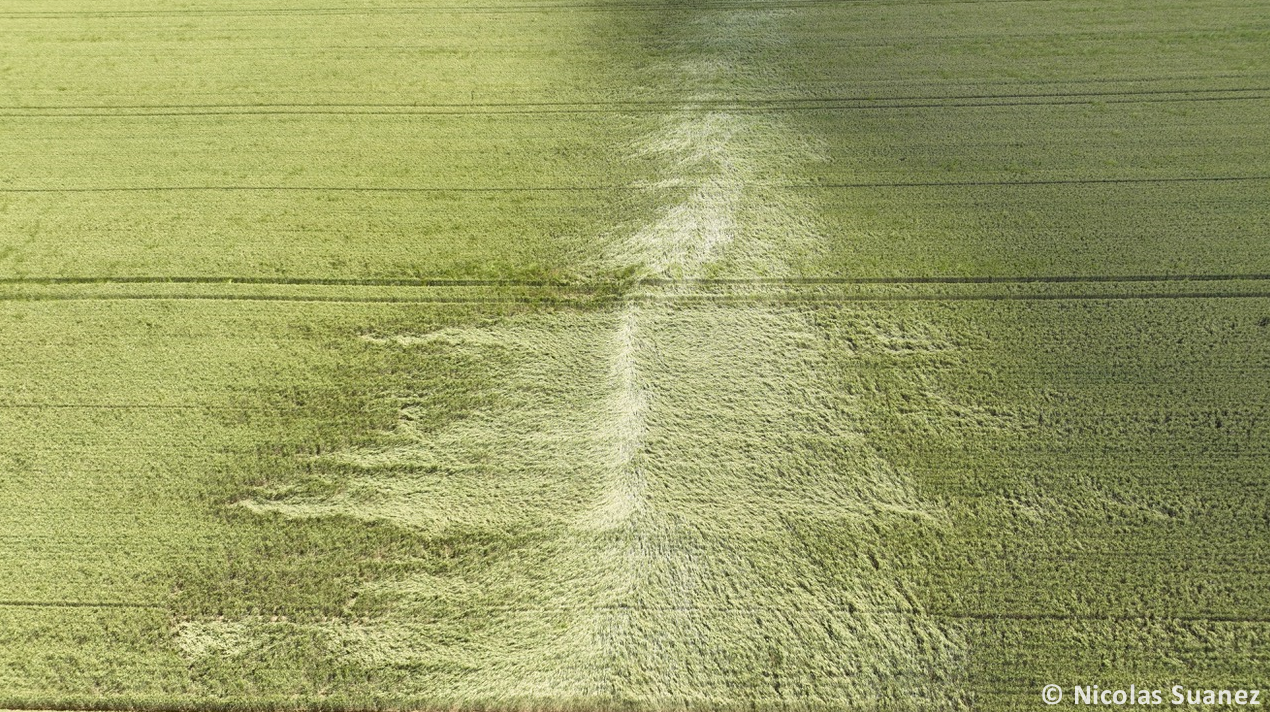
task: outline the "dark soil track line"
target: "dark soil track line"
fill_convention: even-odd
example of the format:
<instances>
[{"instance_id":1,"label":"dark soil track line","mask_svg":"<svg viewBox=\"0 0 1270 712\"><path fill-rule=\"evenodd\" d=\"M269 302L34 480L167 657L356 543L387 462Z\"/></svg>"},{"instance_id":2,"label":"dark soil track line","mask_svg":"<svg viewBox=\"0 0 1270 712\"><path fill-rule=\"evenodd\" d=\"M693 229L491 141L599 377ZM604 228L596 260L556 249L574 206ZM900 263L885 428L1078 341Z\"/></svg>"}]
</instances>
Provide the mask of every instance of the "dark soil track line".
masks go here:
<instances>
[{"instance_id":1,"label":"dark soil track line","mask_svg":"<svg viewBox=\"0 0 1270 712\"><path fill-rule=\"evenodd\" d=\"M89 403L0 403L0 409L96 409L119 410L147 409L160 410L208 410L210 406L200 405L156 404L111 404Z\"/></svg>"},{"instance_id":2,"label":"dark soil track line","mask_svg":"<svg viewBox=\"0 0 1270 712\"><path fill-rule=\"evenodd\" d=\"M856 51L867 48L907 49L913 45L950 44L1071 39L1092 44L1112 41L1119 43L1166 38L1177 41L1212 40L1217 35L1231 35L1231 41L1244 40L1244 35L1254 33L1215 27L1208 30L1199 29L1190 31L1164 30L1159 31L1137 30L1129 31L1111 30L1067 34L1046 32L908 36L892 35L880 40L862 40L858 37L847 37L832 41L817 42L792 40L781 45L787 52L794 53L809 50L840 49ZM352 52L409 52L437 49L435 44L390 43L386 44L368 44L244 45L227 48L226 52L238 56L255 54L285 53L293 57L301 55L347 55ZM1073 80L992 81L980 78L968 83L978 85L1017 84L1072 84L1164 81L1172 78L1138 78L1127 80L1112 78ZM658 42L654 40L646 43L650 49L671 53L688 49L703 50L707 46L678 41ZM103 49L95 52L78 52L79 57L118 57L117 51ZM190 54L190 50L175 50L164 46L163 56ZM1206 79L1235 77L1246 78L1246 74L1224 73L1205 77ZM538 50L536 45L528 44L522 46L508 45L508 49L523 47L532 52ZM1270 29L1254 31L1270 39Z\"/></svg>"},{"instance_id":3,"label":"dark soil track line","mask_svg":"<svg viewBox=\"0 0 1270 712\"><path fill-rule=\"evenodd\" d=\"M469 116L599 114L665 113L665 109L639 106L613 107L602 108L516 108L485 110L409 110L403 109L399 111L331 109L168 111L5 112L0 114L0 118L101 118L271 116ZM1051 101L951 102L936 101L917 103L883 104L827 104L771 105L731 104L691 106L680 109L681 113L696 111L725 111L735 113L848 111L879 111L936 108L942 109L1038 107L1045 106L1075 106L1097 104L1201 103L1208 102L1261 101L1270 99L1270 94L1262 95L1207 97L1146 97L1121 99L1096 97L1084 99L1063 99Z\"/></svg>"},{"instance_id":4,"label":"dark soil track line","mask_svg":"<svg viewBox=\"0 0 1270 712\"><path fill-rule=\"evenodd\" d=\"M377 103L299 102L174 104L66 105L0 106L0 111L54 111L189 110L212 109L390 109L459 109L477 112L483 109L528 109L649 107L664 110L668 108L681 109L684 105L725 108L778 106L797 107L827 104L836 105L854 102L886 103L893 102L990 101L1000 99L1052 99L1174 95L1189 96L1270 92L1270 87L1236 87L1200 89L1152 89L1117 91L1059 92L995 94L873 96L840 96L805 98L746 98L686 101L681 99L612 101L467 102L447 103Z\"/></svg>"},{"instance_id":5,"label":"dark soil track line","mask_svg":"<svg viewBox=\"0 0 1270 712\"><path fill-rule=\"evenodd\" d=\"M818 183L775 185L765 187L792 189L842 189L952 187L989 187L1075 185L1128 184L1158 184L1214 182L1254 182L1270 180L1270 176L1253 176L1216 176L1133 178L1043 179L1033 180L979 181L933 181L834 183Z\"/></svg>"},{"instance_id":6,"label":"dark soil track line","mask_svg":"<svg viewBox=\"0 0 1270 712\"><path fill-rule=\"evenodd\" d=\"M1025 79L976 79L966 83L978 87L1037 87L1050 85L1055 86L1116 85L1157 84L1163 82L1211 82L1221 79L1231 79L1243 82L1267 79L1265 73L1224 72L1212 74L1203 73L1189 74L1154 75L1087 76L1079 78ZM947 86L945 82L915 80L898 81L874 80L865 84L882 84L886 86L927 86L942 87Z\"/></svg>"},{"instance_id":7,"label":"dark soil track line","mask_svg":"<svg viewBox=\"0 0 1270 712\"><path fill-rule=\"evenodd\" d=\"M0 285L94 285L117 284L192 284L225 285L238 284L292 286L394 287L538 287L580 289L618 284L614 282L576 282L541 280L498 279L370 278L362 279L245 277L241 276L69 276L65 277L18 277L0 278ZM682 280L653 278L633 282L641 286L815 285L985 284L1165 282L1190 281L1270 281L1270 273L1230 274L1059 275L860 277L750 278L689 279Z\"/></svg>"},{"instance_id":8,"label":"dark soil track line","mask_svg":"<svg viewBox=\"0 0 1270 712\"><path fill-rule=\"evenodd\" d=\"M488 280L395 280L281 279L277 280L265 278L224 279L210 278L109 278L19 279L0 279L0 286L31 286L190 285L232 286L236 285L329 287L352 288L473 288L518 288L551 290L557 293L574 292L578 294L592 294L602 287L617 284L613 283L577 284L510 280L506 281Z\"/></svg>"},{"instance_id":9,"label":"dark soil track line","mask_svg":"<svg viewBox=\"0 0 1270 712\"><path fill-rule=\"evenodd\" d=\"M621 191L639 192L663 189L687 190L698 186L686 184L661 187L637 185L569 186L404 187L304 186L162 186L140 187L107 186L103 187L15 188L0 188L0 194L188 192L282 192L417 193L451 193L588 192ZM1219 182L1257 182L1270 180L1270 175L1246 176L1204 176L1182 177L1057 179L986 181L933 181L777 184L752 184L755 188L791 190L870 189L944 187L987 187L1124 184L1153 184Z\"/></svg>"},{"instance_id":10,"label":"dark soil track line","mask_svg":"<svg viewBox=\"0 0 1270 712\"><path fill-rule=\"evenodd\" d=\"M154 603L127 602L119 601L46 601L20 600L0 600L0 607L49 608L125 608L158 609L167 608L163 605Z\"/></svg>"},{"instance_id":11,"label":"dark soil track line","mask_svg":"<svg viewBox=\"0 0 1270 712\"><path fill-rule=\"evenodd\" d=\"M1009 612L978 613L968 612L960 613L933 611L875 610L869 608L868 613L901 616L929 615L943 619L988 621L1001 620L1046 621L1091 620L1121 622L1137 622L1149 620L1195 622L1270 623L1270 617L1216 614L1212 615L1157 615L1077 614ZM165 605L154 603L115 601L62 601L0 600L0 607L45 608L110 608L165 609ZM771 607L652 606L594 606L586 610L676 611L691 612L732 613L743 615L782 609ZM575 607L506 607L501 610L554 612L580 610ZM825 609L818 608L808 612L855 614L861 611L855 608ZM288 608L293 611L309 609Z\"/></svg>"},{"instance_id":12,"label":"dark soil track line","mask_svg":"<svg viewBox=\"0 0 1270 712\"><path fill-rule=\"evenodd\" d=\"M377 187L334 186L330 187L312 186L175 186L127 187L0 188L0 194L55 193L186 192L313 192L412 193L505 193L528 192L591 192L637 190L646 190L637 186L610 185L606 186L501 186L477 187Z\"/></svg>"},{"instance_id":13,"label":"dark soil track line","mask_svg":"<svg viewBox=\"0 0 1270 712\"><path fill-rule=\"evenodd\" d=\"M625 284L645 286L720 286L911 285L938 284L1036 284L1249 281L1270 281L1270 273L1233 273L1227 274L1052 275L958 276L756 278L676 279L649 278L627 283L613 281L579 282L526 279L362 278L295 278L228 276L78 276L16 277L0 278L0 285L63 285L160 284L314 286L359 287L523 287L574 290L579 292Z\"/></svg>"},{"instance_id":14,"label":"dark soil track line","mask_svg":"<svg viewBox=\"0 0 1270 712\"><path fill-rule=\"evenodd\" d=\"M565 12L580 10L611 12L674 11L677 7L671 3L651 2L636 2L611 5L600 3L582 2L576 3L515 4L499 5L423 5L417 6L274 8L244 9L133 10L16 12L0 13L0 19L156 18L171 17L179 18L196 17L300 17L323 16L486 14L515 14ZM791 9L799 7L820 7L841 4L828 0L805 0L801 2L702 2L694 7L699 10L774 9Z\"/></svg>"},{"instance_id":15,"label":"dark soil track line","mask_svg":"<svg viewBox=\"0 0 1270 712\"><path fill-rule=\"evenodd\" d=\"M321 7L309 8L272 8L249 10L174 10L32 12L0 13L0 20L111 18L212 17L281 17L375 15L520 14L585 11L613 13L646 12L682 12L682 6L671 3L637 3L615 4L591 3L554 3L541 5L432 6L408 7L402 6L375 8ZM703 2L692 6L695 11L787 10L806 8L877 7L901 6L1001 4L1029 4L1047 2L1051 0L918 0L891 2L871 2L867 0L804 0L792 2Z\"/></svg>"},{"instance_id":16,"label":"dark soil track line","mask_svg":"<svg viewBox=\"0 0 1270 712\"><path fill-rule=\"evenodd\" d=\"M784 304L788 305L887 302L994 301L1101 301L1184 299L1233 299L1270 298L1270 291L1256 292L1109 293L1089 294L1007 294L974 295L969 294L859 295L777 295L711 296L707 295L573 296L512 296L463 298L355 297L331 297L315 295L228 295L206 294L189 295L173 294L101 295L0 295L0 302L107 301L136 301L155 300L178 301L217 301L410 304L507 304L511 303L577 305L617 305L632 302L677 302L687 304Z\"/></svg>"},{"instance_id":17,"label":"dark soil track line","mask_svg":"<svg viewBox=\"0 0 1270 712\"><path fill-rule=\"evenodd\" d=\"M1174 274L1152 275L1084 275L998 276L942 276L837 278L833 277L730 279L671 280L646 280L642 283L652 284L751 285L780 285L784 284L807 285L832 285L847 284L870 285L945 284L1021 284L1044 283L1097 283L1197 281L1261 281L1270 280L1270 274L1249 273L1245 274Z\"/></svg>"},{"instance_id":18,"label":"dark soil track line","mask_svg":"<svg viewBox=\"0 0 1270 712\"><path fill-rule=\"evenodd\" d=\"M1270 624L1270 616L1243 616L1218 614L1210 615L1179 615L1157 614L1149 615L1085 614L1035 613L963 613L929 612L931 616L952 620L1001 621L1074 621L1145 622L1149 621L1162 622L1213 622Z\"/></svg>"},{"instance_id":19,"label":"dark soil track line","mask_svg":"<svg viewBox=\"0 0 1270 712\"><path fill-rule=\"evenodd\" d=\"M797 295L720 297L698 296L691 295L670 298L687 303L777 303L796 304L872 302L941 301L1036 301L1196 299L1270 298L1270 292L1255 292L1106 293L1086 294L937 294L891 295L813 295L801 296Z\"/></svg>"},{"instance_id":20,"label":"dark soil track line","mask_svg":"<svg viewBox=\"0 0 1270 712\"><path fill-rule=\"evenodd\" d=\"M878 41L860 40L859 36L835 38L820 42L813 42L809 40L792 40L783 46L795 50L813 46L817 48L850 49L881 47L899 47L917 44L946 44L980 42L1006 42L1020 40L1070 40L1093 43L1108 41L1120 42L1161 38L1178 39L1211 39L1215 36L1228 36L1239 41L1251 34L1265 35L1268 29L1244 29L1214 26L1209 28L1149 30L1141 29L1118 29L1090 30L1079 32L978 32L970 34L928 35L889 35ZM653 43L653 46L662 47L666 45Z\"/></svg>"},{"instance_id":21,"label":"dark soil track line","mask_svg":"<svg viewBox=\"0 0 1270 712\"><path fill-rule=\"evenodd\" d=\"M152 277L141 276L137 277L54 277L0 278L0 285L39 284L43 285L100 284L215 284L219 285L242 284L288 286L396 287L480 287L487 286L510 287L565 287L564 283L544 280L462 279L399 278L379 279L232 277L166 276Z\"/></svg>"},{"instance_id":22,"label":"dark soil track line","mask_svg":"<svg viewBox=\"0 0 1270 712\"><path fill-rule=\"evenodd\" d=\"M580 300L555 297L516 297L512 296L476 298L378 297L331 297L314 295L300 296L278 295L228 295L206 294L195 295L165 294L138 294L134 295L0 295L0 302L103 301L135 301L156 300L179 301L236 301L259 302L293 302L389 304L496 304L519 303L537 304L542 303L575 303Z\"/></svg>"}]
</instances>

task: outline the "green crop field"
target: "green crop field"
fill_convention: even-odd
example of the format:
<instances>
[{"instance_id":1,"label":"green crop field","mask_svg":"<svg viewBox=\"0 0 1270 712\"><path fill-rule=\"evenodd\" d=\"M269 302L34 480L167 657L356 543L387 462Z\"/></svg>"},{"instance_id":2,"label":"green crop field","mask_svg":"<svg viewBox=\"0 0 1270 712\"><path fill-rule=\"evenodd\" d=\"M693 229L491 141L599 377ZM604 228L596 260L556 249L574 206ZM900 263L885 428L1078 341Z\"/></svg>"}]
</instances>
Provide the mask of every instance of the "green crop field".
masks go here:
<instances>
[{"instance_id":1,"label":"green crop field","mask_svg":"<svg viewBox=\"0 0 1270 712\"><path fill-rule=\"evenodd\" d=\"M892 710L1059 710L1078 701L1076 686L1163 691L1162 709L1217 708L1171 701L1171 690L1270 690L1270 5L1255 0L66 0L2 0L0 29L0 708L19 710ZM1057 708L1041 701L1051 683L1068 695Z\"/></svg>"}]
</instances>

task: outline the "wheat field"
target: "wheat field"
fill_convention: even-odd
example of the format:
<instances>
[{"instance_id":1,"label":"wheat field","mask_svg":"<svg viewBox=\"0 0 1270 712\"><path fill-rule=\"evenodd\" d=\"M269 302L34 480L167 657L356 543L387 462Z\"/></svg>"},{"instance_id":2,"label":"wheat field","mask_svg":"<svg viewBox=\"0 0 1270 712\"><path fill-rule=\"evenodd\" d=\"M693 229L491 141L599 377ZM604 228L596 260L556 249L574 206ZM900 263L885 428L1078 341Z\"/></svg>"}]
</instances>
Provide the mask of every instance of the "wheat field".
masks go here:
<instances>
[{"instance_id":1,"label":"wheat field","mask_svg":"<svg viewBox=\"0 0 1270 712\"><path fill-rule=\"evenodd\" d=\"M258 0L4 0L0 19L0 707L16 710L1043 710L1042 687L1270 689L1270 7L1252 0L585 0Z\"/></svg>"}]
</instances>

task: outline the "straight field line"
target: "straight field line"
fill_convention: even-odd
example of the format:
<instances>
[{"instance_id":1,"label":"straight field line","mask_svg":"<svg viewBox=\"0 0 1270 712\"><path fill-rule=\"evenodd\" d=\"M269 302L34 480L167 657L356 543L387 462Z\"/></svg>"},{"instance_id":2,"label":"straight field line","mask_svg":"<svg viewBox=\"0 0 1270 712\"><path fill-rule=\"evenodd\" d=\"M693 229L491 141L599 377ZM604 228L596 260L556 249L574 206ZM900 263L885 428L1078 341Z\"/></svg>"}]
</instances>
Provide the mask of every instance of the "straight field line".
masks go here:
<instances>
[{"instance_id":1,"label":"straight field line","mask_svg":"<svg viewBox=\"0 0 1270 712\"><path fill-rule=\"evenodd\" d=\"M588 11L609 13L652 12L674 12L683 10L681 5L667 2L598 3L578 2L535 5L408 6L350 8L346 7L270 8L243 10L178 10L9 12L0 14L0 20L110 18L187 17L270 17L374 15L513 14ZM692 6L695 11L781 10L824 7L833 8L857 6L878 7L899 6L1002 4L1032 4L1051 0L904 0L889 2L871 2L867 0L800 0L780 2L702 2Z\"/></svg>"},{"instance_id":2,"label":"straight field line","mask_svg":"<svg viewBox=\"0 0 1270 712\"><path fill-rule=\"evenodd\" d=\"M14 277L0 278L0 285L48 285L175 284L370 287L526 287L573 289L622 284L634 284L642 286L698 286L759 285L763 286L973 284L1094 283L1253 281L1270 281L1270 273L1236 273L1232 274L1171 274L950 276L844 277L678 279L648 278L630 282L575 282L534 279L360 278L301 278L230 276L74 276Z\"/></svg>"},{"instance_id":3,"label":"straight field line","mask_svg":"<svg viewBox=\"0 0 1270 712\"><path fill-rule=\"evenodd\" d=\"M1227 614L1185 615L1076 614L1035 612L956 612L877 609L852 607L816 607L801 610L796 612L823 615L828 614L857 615L863 613L904 617L927 615L952 620L972 620L985 621L1004 620L1045 621L1098 620L1118 622L1134 622L1147 620L1201 622L1270 623L1270 617ZM573 606L542 606L528 607L508 606L498 607L503 611L552 613L581 611L624 610L643 612L654 611L745 615L774 611L787 611L787 608L768 606L653 606L598 605L585 607ZM122 608L161 609L167 607L157 603L117 601L60 601L0 600L0 607L63 608ZM287 608L294 613L305 609Z\"/></svg>"},{"instance_id":4,"label":"straight field line","mask_svg":"<svg viewBox=\"0 0 1270 712\"><path fill-rule=\"evenodd\" d=\"M7 105L0 107L0 111L99 111L162 110L169 111L192 110L322 109L396 109L407 110L452 109L473 111L507 109L611 108L616 109L632 107L682 110L685 104L695 107L721 109L744 107L811 107L859 102L866 103L958 101L988 101L1004 99L1062 99L1137 96L1243 94L1247 93L1270 92L1270 87L1234 87L1203 89L1148 89L1116 91L1057 92L1025 93L882 96L839 96L808 98L771 98L697 99L687 101L676 99L652 100L595 101L416 103L316 103L292 102L288 103L180 104Z\"/></svg>"},{"instance_id":5,"label":"straight field line","mask_svg":"<svg viewBox=\"0 0 1270 712\"><path fill-rule=\"evenodd\" d=\"M769 296L747 295L651 295L591 297L529 296L429 298L423 297L330 297L315 295L292 296L288 295L146 294L124 295L0 295L0 302L89 301L134 301L149 300L347 303L420 304L608 304L665 302L727 304L825 304L887 302L1009 301L1096 301L1204 299L1253 299L1270 298L1270 291L1254 292L1230 292L1133 293L1023 294L981 294L843 295L777 295Z\"/></svg>"},{"instance_id":6,"label":"straight field line","mask_svg":"<svg viewBox=\"0 0 1270 712\"><path fill-rule=\"evenodd\" d=\"M686 183L655 187L641 184L584 186L411 186L389 187L361 186L259 186L237 185L205 186L108 186L0 188L0 194L195 192L323 192L404 193L474 193L647 191L657 189L689 189L701 186ZM973 181L924 181L815 183L751 184L755 188L785 190L811 190L952 187L1017 187L1070 185L1259 182L1270 180L1270 175L1248 175L1244 176L1207 176L1116 178L1093 178Z\"/></svg>"},{"instance_id":7,"label":"straight field line","mask_svg":"<svg viewBox=\"0 0 1270 712\"><path fill-rule=\"evenodd\" d=\"M513 106L470 109L402 105L387 109L368 105L362 108L346 108L296 105L293 109L285 105L255 108L248 106L204 109L158 107L154 111L108 107L84 109L46 110L15 108L0 109L0 118L86 118L268 116L464 116L665 113L665 108L622 104L613 105L570 108L517 107ZM964 101L946 101L934 96L930 100L905 103L881 103L893 100L846 100L841 104L828 101L786 103L779 100L692 105L679 109L683 113L724 111L736 113L773 112L873 111L917 109L1005 108L1105 104L1201 103L1206 102L1261 101L1270 99L1270 93L1230 96L1141 96L1118 98L1110 94L1098 94L1080 98L1063 98L1059 95L1029 100L987 101L994 97L974 98ZM1187 92L1155 92L1177 94ZM875 101L879 103L849 103Z\"/></svg>"},{"instance_id":8,"label":"straight field line","mask_svg":"<svg viewBox=\"0 0 1270 712\"><path fill-rule=\"evenodd\" d=\"M165 608L165 606L155 603L130 602L122 601L44 601L22 600L0 600L0 607L63 608L141 608L156 609Z\"/></svg>"},{"instance_id":9,"label":"straight field line","mask_svg":"<svg viewBox=\"0 0 1270 712\"><path fill-rule=\"evenodd\" d=\"M0 409L92 409L125 410L150 409L161 410L206 410L209 406L201 405L175 404L121 403L67 403L63 402L55 403L8 403L0 402ZM246 410L237 408L233 410Z\"/></svg>"}]
</instances>

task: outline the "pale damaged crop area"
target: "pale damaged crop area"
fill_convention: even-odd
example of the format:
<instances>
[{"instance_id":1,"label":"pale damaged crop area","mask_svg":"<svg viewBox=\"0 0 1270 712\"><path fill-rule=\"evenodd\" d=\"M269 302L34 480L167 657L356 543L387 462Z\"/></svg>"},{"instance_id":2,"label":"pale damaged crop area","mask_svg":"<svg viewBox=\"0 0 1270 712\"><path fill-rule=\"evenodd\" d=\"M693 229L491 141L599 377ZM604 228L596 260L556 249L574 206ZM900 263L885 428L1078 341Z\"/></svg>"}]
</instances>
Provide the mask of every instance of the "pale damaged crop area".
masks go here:
<instances>
[{"instance_id":1,"label":"pale damaged crop area","mask_svg":"<svg viewBox=\"0 0 1270 712\"><path fill-rule=\"evenodd\" d=\"M789 700L812 705L953 704L960 653L954 634L915 606L904 580L883 576L860 555L830 574L800 535L807 530L849 528L857 547L886 556L882 532L889 527L947 528L940 508L920 501L908 480L879 454L863 430L864 409L827 372L826 337L799 307L755 303L683 305L681 281L716 275L765 276L789 274L786 263L815 238L814 221L804 200L758 200L748 189L762 175L783 175L811 155L801 140L777 122L728 113L684 110L635 143L634 157L654 157L680 195L653 209L648 224L620 226L600 264L671 283L634 287L614 306L581 310L546 310L485 326L417 333L363 335L368 343L405 352L457 351L490 369L497 401L442 428L418 427L417 405L405 405L384 444L330 453L313 461L349 472L332 495L281 492L240 502L251 511L291 518L340 517L389 522L430 536L495 529L533 535L533 543L460 575L421 574L372 584L369 591L392 602L387 612L355 639L335 632L350 655L432 667L414 683L436 697L547 705L556 699L603 705L622 700L664 707L732 704L739 699ZM191 654L215 654L205 638L240 640L244 623L266 635L272 621L206 623ZM679 67L683 81L705 81L723 67ZM723 47L738 29L727 21L703 35ZM741 27L760 33L774 30L761 14ZM475 677L455 661L475 660L488 671ZM465 621L488 615L480 633L467 632Z\"/></svg>"},{"instance_id":2,"label":"pale damaged crop area","mask_svg":"<svg viewBox=\"0 0 1270 712\"><path fill-rule=\"evenodd\" d=\"M0 286L0 707L27 710L1023 710L1119 696L1168 704L1175 685L1202 695L1270 688L1270 456L1270 286L1266 213L1270 14L1255 2L1102 2L356 3L86 4L71 0L0 8Z\"/></svg>"}]
</instances>

